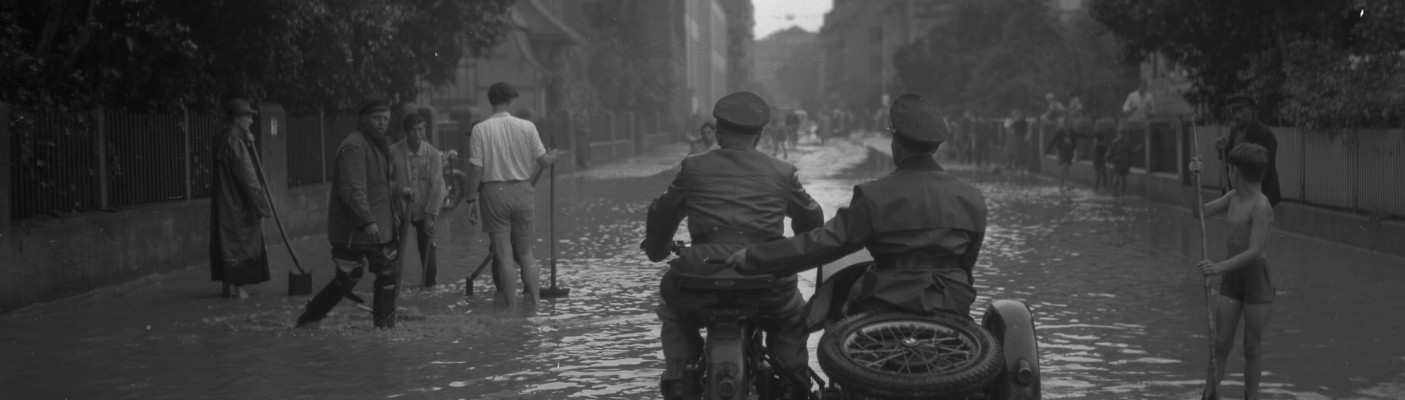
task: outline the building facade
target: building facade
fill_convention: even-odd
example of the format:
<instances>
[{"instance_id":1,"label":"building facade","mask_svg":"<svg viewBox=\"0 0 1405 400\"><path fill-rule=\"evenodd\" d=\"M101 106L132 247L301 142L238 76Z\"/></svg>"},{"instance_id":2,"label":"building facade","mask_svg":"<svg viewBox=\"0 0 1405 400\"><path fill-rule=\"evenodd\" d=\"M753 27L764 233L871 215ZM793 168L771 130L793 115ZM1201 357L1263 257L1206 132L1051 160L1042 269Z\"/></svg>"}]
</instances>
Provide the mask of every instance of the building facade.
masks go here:
<instances>
[{"instance_id":1,"label":"building facade","mask_svg":"<svg viewBox=\"0 0 1405 400\"><path fill-rule=\"evenodd\" d=\"M891 59L898 49L915 41L949 16L955 0L897 0L889 1L835 0L833 9L827 14L820 35L822 54L821 90L827 107L855 110L872 110L884 107L895 94L890 92L896 75Z\"/></svg>"}]
</instances>

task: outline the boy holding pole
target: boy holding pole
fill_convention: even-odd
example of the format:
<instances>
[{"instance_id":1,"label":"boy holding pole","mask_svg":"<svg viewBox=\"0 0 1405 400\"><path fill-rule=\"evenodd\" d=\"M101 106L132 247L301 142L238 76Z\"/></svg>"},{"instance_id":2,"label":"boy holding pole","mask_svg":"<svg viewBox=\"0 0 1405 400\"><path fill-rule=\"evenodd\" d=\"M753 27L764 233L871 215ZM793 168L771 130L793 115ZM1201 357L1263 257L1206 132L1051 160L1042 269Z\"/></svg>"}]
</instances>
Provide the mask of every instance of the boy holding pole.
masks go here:
<instances>
[{"instance_id":1,"label":"boy holding pole","mask_svg":"<svg viewBox=\"0 0 1405 400\"><path fill-rule=\"evenodd\" d=\"M1212 376L1208 377L1210 385L1206 393L1209 398L1217 398L1213 390L1223 377L1228 355L1233 348L1238 320L1243 316L1245 328L1243 343L1245 362L1245 399L1257 399L1262 370L1260 342L1271 312L1276 291L1270 278L1266 249L1274 217L1272 205L1262 191L1262 183L1269 160L1269 151L1262 146L1248 143L1238 145L1229 152L1226 160L1230 166L1229 179L1233 189L1223 196L1202 206L1197 199L1191 213L1197 218L1226 214L1228 259L1218 262L1203 260L1197 265L1206 276L1222 275L1212 332L1220 327L1214 338ZM1201 158L1197 155L1188 166L1191 172L1198 174L1203 168Z\"/></svg>"}]
</instances>

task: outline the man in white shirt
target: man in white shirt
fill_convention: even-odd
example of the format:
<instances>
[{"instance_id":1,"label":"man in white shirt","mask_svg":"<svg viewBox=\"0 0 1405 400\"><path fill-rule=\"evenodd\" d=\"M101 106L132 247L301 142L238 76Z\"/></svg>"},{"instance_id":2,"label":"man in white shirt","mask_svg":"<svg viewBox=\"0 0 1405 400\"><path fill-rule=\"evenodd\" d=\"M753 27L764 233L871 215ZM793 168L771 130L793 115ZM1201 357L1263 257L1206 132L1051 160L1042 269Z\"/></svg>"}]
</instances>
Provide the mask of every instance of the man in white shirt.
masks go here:
<instances>
[{"instance_id":1,"label":"man in white shirt","mask_svg":"<svg viewBox=\"0 0 1405 400\"><path fill-rule=\"evenodd\" d=\"M402 221L402 232L408 231L412 226L415 230L418 254L421 258L421 264L424 269L423 286L429 288L436 285L437 265L435 238L435 221L447 194L443 174L440 152L424 140L428 124L420 114L410 114L403 120L406 139L390 146L391 160L397 166L394 179L402 194L401 200L405 217ZM402 254L407 254L406 249L402 248ZM407 242L402 238L402 244Z\"/></svg>"},{"instance_id":2,"label":"man in white shirt","mask_svg":"<svg viewBox=\"0 0 1405 400\"><path fill-rule=\"evenodd\" d=\"M474 127L470 137L470 151L466 192L471 214L477 206L481 181L482 200L481 214L483 231L489 234L494 262L494 272L498 286L495 298L497 305L516 308L515 285L509 272L514 264L520 265L523 284L530 304L535 304L540 297L539 274L531 248L534 230L534 190L530 181L536 170L552 167L558 155L545 149L535 126L532 122L514 117L507 111L518 94L512 86L501 81L490 86L488 96L494 114Z\"/></svg>"},{"instance_id":3,"label":"man in white shirt","mask_svg":"<svg viewBox=\"0 0 1405 400\"><path fill-rule=\"evenodd\" d=\"M1156 111L1156 105L1155 100L1151 93L1147 91L1147 85L1146 81L1142 81L1137 90L1129 94L1125 100L1122 108L1127 119L1130 120L1145 120L1148 116Z\"/></svg>"}]
</instances>

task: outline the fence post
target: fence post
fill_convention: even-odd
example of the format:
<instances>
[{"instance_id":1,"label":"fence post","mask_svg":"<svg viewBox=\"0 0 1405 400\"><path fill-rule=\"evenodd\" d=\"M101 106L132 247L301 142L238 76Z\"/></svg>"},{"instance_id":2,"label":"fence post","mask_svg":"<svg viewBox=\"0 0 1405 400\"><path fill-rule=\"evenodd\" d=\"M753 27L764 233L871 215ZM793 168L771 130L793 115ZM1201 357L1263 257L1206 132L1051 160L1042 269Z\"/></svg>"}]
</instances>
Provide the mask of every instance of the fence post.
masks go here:
<instances>
[{"instance_id":1,"label":"fence post","mask_svg":"<svg viewBox=\"0 0 1405 400\"><path fill-rule=\"evenodd\" d=\"M94 112L95 116L97 137L95 141L97 156L98 178L100 202L100 209L105 210L109 209L109 181L108 166L106 146L106 134L105 111L104 106L98 106Z\"/></svg>"},{"instance_id":2,"label":"fence post","mask_svg":"<svg viewBox=\"0 0 1405 400\"><path fill-rule=\"evenodd\" d=\"M193 199L193 172L192 168L194 155L192 149L192 137L191 120L188 109L182 104L181 108L182 118L182 123L181 128L183 132L185 163L184 162L185 180L185 200L189 201Z\"/></svg>"},{"instance_id":3,"label":"fence post","mask_svg":"<svg viewBox=\"0 0 1405 400\"><path fill-rule=\"evenodd\" d=\"M7 233L10 229L11 219L14 212L13 207L14 181L12 177L12 165L15 161L12 157L10 123L10 108L8 103L0 102L0 233Z\"/></svg>"},{"instance_id":4,"label":"fence post","mask_svg":"<svg viewBox=\"0 0 1405 400\"><path fill-rule=\"evenodd\" d=\"M318 134L319 138L318 140L321 156L319 166L321 173L321 178L320 182L327 182L329 178L327 174L327 163L326 159L327 155L325 113L324 111L320 110L318 112L318 119L319 125Z\"/></svg>"},{"instance_id":5,"label":"fence post","mask_svg":"<svg viewBox=\"0 0 1405 400\"><path fill-rule=\"evenodd\" d=\"M262 143L260 158L267 188L279 208L286 209L288 188L288 172L287 151L289 135L285 115L281 106L275 103L260 103L258 107L259 112L257 116L262 136L256 139Z\"/></svg>"}]
</instances>

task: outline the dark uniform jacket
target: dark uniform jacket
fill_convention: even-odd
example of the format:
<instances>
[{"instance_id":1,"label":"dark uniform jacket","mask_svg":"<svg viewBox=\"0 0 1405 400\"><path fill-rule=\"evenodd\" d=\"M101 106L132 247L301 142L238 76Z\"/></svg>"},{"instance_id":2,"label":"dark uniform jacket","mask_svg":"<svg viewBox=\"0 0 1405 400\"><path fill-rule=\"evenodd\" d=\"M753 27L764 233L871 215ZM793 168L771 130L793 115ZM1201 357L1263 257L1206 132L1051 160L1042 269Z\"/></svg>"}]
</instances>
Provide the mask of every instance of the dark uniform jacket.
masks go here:
<instances>
[{"instance_id":1,"label":"dark uniform jacket","mask_svg":"<svg viewBox=\"0 0 1405 400\"><path fill-rule=\"evenodd\" d=\"M217 136L214 145L213 192L211 202L210 260L212 280L238 285L268 281L269 275L261 217L271 215L271 209L258 173L254 166L253 137L250 133L230 125Z\"/></svg>"},{"instance_id":2,"label":"dark uniform jacket","mask_svg":"<svg viewBox=\"0 0 1405 400\"><path fill-rule=\"evenodd\" d=\"M354 131L340 145L337 152L334 174L332 181L328 219L328 239L335 245L376 245L389 243L395 240L397 220L392 209L391 181L394 167L386 151L376 146L362 132ZM367 235L360 230L372 223L376 223L380 232L376 235Z\"/></svg>"},{"instance_id":3,"label":"dark uniform jacket","mask_svg":"<svg viewBox=\"0 0 1405 400\"><path fill-rule=\"evenodd\" d=\"M1256 120L1247 124L1237 124L1231 128L1226 146L1220 156L1221 160L1227 160L1227 154L1239 143L1253 143L1265 147L1268 153L1268 164L1261 185L1262 192L1268 199L1272 206L1276 206L1281 200L1280 186L1276 169L1276 157L1277 145L1276 138L1270 129ZM1226 163L1226 173L1230 166Z\"/></svg>"},{"instance_id":4,"label":"dark uniform jacket","mask_svg":"<svg viewBox=\"0 0 1405 400\"><path fill-rule=\"evenodd\" d=\"M822 226L823 210L805 191L799 181L794 166L753 149L725 147L684 159L680 171L665 193L655 200L648 209L645 241L643 247L649 258L656 262L668 257L674 233L685 216L694 246L688 249L704 251L700 244L728 243L737 245L732 251L748 243L758 243L782 238L784 233L784 217L791 217L793 232L803 232ZM693 255L686 252L683 258L690 262L676 263L673 270L693 274L711 274L726 266L719 264L709 264L690 259L700 257L724 259L730 252L718 250L717 254Z\"/></svg>"},{"instance_id":5,"label":"dark uniform jacket","mask_svg":"<svg viewBox=\"0 0 1405 400\"><path fill-rule=\"evenodd\" d=\"M955 311L965 316L976 297L971 274L984 239L987 211L982 194L977 189L947 173L931 158L919 157L903 161L892 174L876 180L857 185L849 207L840 212L823 227L785 240L750 247L745 255L749 268L781 274L793 273L811 266L831 262L865 247L874 257L876 266L865 275L856 291L855 302L879 302L911 312L928 313L938 310Z\"/></svg>"}]
</instances>

